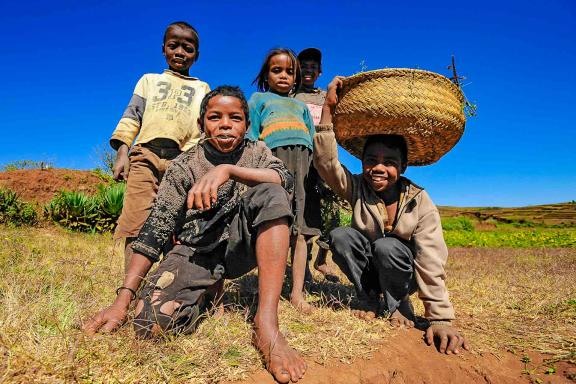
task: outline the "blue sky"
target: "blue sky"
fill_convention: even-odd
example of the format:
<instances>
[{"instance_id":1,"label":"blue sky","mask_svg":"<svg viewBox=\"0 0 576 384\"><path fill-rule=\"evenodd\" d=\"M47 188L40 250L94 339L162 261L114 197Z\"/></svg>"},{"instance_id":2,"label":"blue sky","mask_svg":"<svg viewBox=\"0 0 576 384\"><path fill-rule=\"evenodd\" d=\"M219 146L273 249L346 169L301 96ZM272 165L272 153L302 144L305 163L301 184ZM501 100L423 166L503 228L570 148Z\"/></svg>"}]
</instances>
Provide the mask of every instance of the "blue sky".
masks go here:
<instances>
[{"instance_id":1,"label":"blue sky","mask_svg":"<svg viewBox=\"0 0 576 384\"><path fill-rule=\"evenodd\" d=\"M17 160L45 160L66 168L90 169L99 165L97 150L106 144L129 99L136 81L144 73L161 71L166 67L160 50L164 27L174 20L186 20L198 28L201 38L201 57L190 71L214 87L221 84L239 84L248 96L256 89L251 84L269 47L286 46L298 50L312 45L323 49L323 73L318 84L324 88L335 74L350 75L360 70L363 59L370 70L387 67L421 68L449 75L450 55L455 54L460 75L466 76L465 95L478 106L478 116L468 120L463 138L450 153L432 166L410 168L406 175L427 189L437 204L465 206L516 206L576 200L575 100L573 93L576 86L576 2L571 0L538 2L496 1L469 2L305 1L276 2L200 1L168 2L90 1L13 2L0 6L0 69L3 77L0 95L2 146L0 165ZM342 151L341 159L352 171L359 171L360 163Z\"/></svg>"}]
</instances>

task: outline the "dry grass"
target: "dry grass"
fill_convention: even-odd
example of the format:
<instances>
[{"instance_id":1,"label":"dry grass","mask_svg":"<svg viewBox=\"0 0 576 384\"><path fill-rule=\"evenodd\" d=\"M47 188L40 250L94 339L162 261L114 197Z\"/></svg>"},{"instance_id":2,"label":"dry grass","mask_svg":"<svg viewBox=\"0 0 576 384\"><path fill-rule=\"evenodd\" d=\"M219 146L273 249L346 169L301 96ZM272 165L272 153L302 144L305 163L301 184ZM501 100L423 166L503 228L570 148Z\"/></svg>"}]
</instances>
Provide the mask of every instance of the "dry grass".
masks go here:
<instances>
[{"instance_id":1,"label":"dry grass","mask_svg":"<svg viewBox=\"0 0 576 384\"><path fill-rule=\"evenodd\" d=\"M534 351L550 354L555 358L576 363L576 279L576 249L507 249L457 248L451 250L448 272L449 276L448 287L459 318L458 324L472 340L476 349L480 351L496 352L506 350L514 352L525 351Z\"/></svg>"},{"instance_id":2,"label":"dry grass","mask_svg":"<svg viewBox=\"0 0 576 384\"><path fill-rule=\"evenodd\" d=\"M13 229L0 226L0 355L0 382L105 382L145 383L170 382L205 383L244 378L247 372L262 367L261 360L250 342L251 328L247 319L254 310L255 277L250 275L231 283L226 300L228 309L220 320L208 316L194 335L169 338L160 342L135 339L131 327L126 326L114 335L99 335L93 338L87 337L76 328L82 319L110 303L122 276L122 256L113 253L111 236L78 234L55 228L41 229ZM320 362L331 359L350 361L356 356L366 356L376 349L389 330L384 321L368 323L352 318L346 306L339 310L330 309L351 294L350 287L325 283L320 286L323 292L332 292L338 299L316 296L310 298L320 302L320 308L311 316L303 316L294 311L286 301L281 303L281 328L291 344L305 355Z\"/></svg>"},{"instance_id":3,"label":"dry grass","mask_svg":"<svg viewBox=\"0 0 576 384\"><path fill-rule=\"evenodd\" d=\"M225 315L219 319L208 316L194 335L171 338L158 342L135 339L131 327L125 326L117 334L86 337L74 327L83 319L109 303L122 276L121 256L113 253L111 236L107 235L90 235L67 232L58 228L38 229L11 229L0 226L0 354L0 382L21 382L144 383L167 382L208 383L244 378L247 372L263 367L260 358L250 343L250 317L255 308L256 276L250 275L228 284ZM563 360L575 360L576 350L576 249L515 249L465 248L452 250L448 267L448 285L459 319L457 324L471 340L476 351L498 353L504 350L545 352ZM348 307L352 291L349 285L322 282L315 287L321 294L310 296L320 307L312 316L303 316L294 311L287 302L281 302L281 327L291 344L309 358L322 362L333 359L349 362L355 357L370 355L391 332L385 321L367 323L351 317ZM421 302L415 299L417 312L422 313Z\"/></svg>"}]
</instances>

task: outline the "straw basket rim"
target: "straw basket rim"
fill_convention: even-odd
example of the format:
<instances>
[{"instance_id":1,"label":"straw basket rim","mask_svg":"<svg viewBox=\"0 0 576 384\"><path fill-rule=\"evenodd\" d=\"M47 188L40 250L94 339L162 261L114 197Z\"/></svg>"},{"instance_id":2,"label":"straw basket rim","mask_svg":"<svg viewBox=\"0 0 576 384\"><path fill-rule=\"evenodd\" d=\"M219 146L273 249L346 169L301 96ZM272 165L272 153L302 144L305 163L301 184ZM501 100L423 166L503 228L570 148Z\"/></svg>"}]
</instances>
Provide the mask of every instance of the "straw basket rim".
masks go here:
<instances>
[{"instance_id":1,"label":"straw basket rim","mask_svg":"<svg viewBox=\"0 0 576 384\"><path fill-rule=\"evenodd\" d=\"M408 165L425 165L433 163L453 148L462 136L466 120L464 112L465 99L460 87L444 76L427 70L406 68L385 68L360 73L344 78L334 120L334 130L338 141L342 147L356 157L361 158L363 146L368 136L379 134L394 134L403 136L408 144Z\"/></svg>"}]
</instances>

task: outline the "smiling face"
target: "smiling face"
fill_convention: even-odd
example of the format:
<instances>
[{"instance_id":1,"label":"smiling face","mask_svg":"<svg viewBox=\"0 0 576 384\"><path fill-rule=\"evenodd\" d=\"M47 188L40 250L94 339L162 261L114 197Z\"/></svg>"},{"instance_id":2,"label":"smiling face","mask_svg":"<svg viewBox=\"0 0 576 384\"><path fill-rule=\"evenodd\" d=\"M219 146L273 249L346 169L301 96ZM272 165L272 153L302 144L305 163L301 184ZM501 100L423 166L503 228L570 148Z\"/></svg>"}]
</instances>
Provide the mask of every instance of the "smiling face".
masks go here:
<instances>
[{"instance_id":1,"label":"smiling face","mask_svg":"<svg viewBox=\"0 0 576 384\"><path fill-rule=\"evenodd\" d=\"M219 151L225 153L231 152L241 144L244 138L247 129L246 122L246 117L241 102L237 97L218 95L210 99L206 107L206 111L204 117L203 128L207 137L212 138L208 141Z\"/></svg>"},{"instance_id":2,"label":"smiling face","mask_svg":"<svg viewBox=\"0 0 576 384\"><path fill-rule=\"evenodd\" d=\"M365 149L362 161L363 175L364 179L369 183L373 190L379 193L384 192L393 188L406 168L406 165L402 163L402 152L400 148L394 147L390 147L380 142L375 142L368 145Z\"/></svg>"},{"instance_id":3,"label":"smiling face","mask_svg":"<svg viewBox=\"0 0 576 384\"><path fill-rule=\"evenodd\" d=\"M314 60L305 59L300 61L302 77L302 85L306 87L310 88L314 87L315 83L318 78L320 74L320 64Z\"/></svg>"},{"instance_id":4,"label":"smiling face","mask_svg":"<svg viewBox=\"0 0 576 384\"><path fill-rule=\"evenodd\" d=\"M268 70L266 78L270 91L282 95L286 95L293 89L295 82L296 72L294 64L289 55L285 54L279 54L271 57L268 64Z\"/></svg>"},{"instance_id":5,"label":"smiling face","mask_svg":"<svg viewBox=\"0 0 576 384\"><path fill-rule=\"evenodd\" d=\"M166 59L167 64L171 70L187 76L189 73L189 69L196 60L197 56L197 36L193 30L175 25L168 29L163 46L163 53Z\"/></svg>"}]
</instances>

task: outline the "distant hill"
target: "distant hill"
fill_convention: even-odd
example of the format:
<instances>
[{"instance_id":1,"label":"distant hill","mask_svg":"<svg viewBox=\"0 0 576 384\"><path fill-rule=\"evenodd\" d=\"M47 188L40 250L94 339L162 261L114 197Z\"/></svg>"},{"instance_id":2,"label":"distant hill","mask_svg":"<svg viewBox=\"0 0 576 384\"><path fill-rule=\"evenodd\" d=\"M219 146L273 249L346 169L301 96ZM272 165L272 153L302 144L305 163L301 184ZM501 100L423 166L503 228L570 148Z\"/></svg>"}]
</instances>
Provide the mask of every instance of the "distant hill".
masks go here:
<instances>
[{"instance_id":1,"label":"distant hill","mask_svg":"<svg viewBox=\"0 0 576 384\"><path fill-rule=\"evenodd\" d=\"M438 207L442 217L467 216L472 216L482 221L491 220L504 223L523 222L550 225L576 225L576 202L568 202L566 203L551 204L512 208L488 207L467 208L443 206Z\"/></svg>"}]
</instances>

